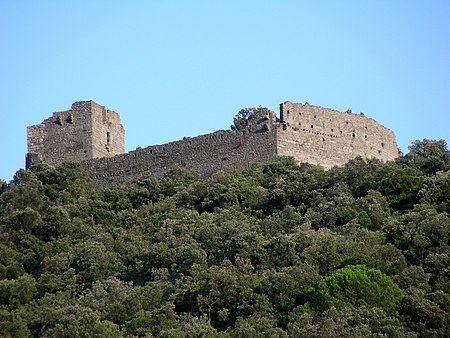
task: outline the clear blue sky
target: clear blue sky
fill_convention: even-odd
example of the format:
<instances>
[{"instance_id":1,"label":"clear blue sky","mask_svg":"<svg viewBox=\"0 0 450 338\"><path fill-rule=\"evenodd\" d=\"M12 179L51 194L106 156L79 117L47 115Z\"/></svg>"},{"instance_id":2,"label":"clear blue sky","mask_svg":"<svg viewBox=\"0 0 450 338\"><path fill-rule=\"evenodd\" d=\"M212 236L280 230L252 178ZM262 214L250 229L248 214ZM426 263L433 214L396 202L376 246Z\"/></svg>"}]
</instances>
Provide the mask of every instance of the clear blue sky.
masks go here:
<instances>
[{"instance_id":1,"label":"clear blue sky","mask_svg":"<svg viewBox=\"0 0 450 338\"><path fill-rule=\"evenodd\" d=\"M235 113L244 107L265 106L277 112L279 103L286 101L310 103L343 111L351 108L354 113L363 112L396 133L398 146L405 152L412 141L425 138L450 140L450 1L359 1L256 1L246 0L208 1L114 1L0 0L0 178L9 181L17 169L24 167L26 148L26 126L39 123L53 112L68 109L73 101L92 100L120 113L126 133L126 150L170 141L228 128Z\"/></svg>"}]
</instances>

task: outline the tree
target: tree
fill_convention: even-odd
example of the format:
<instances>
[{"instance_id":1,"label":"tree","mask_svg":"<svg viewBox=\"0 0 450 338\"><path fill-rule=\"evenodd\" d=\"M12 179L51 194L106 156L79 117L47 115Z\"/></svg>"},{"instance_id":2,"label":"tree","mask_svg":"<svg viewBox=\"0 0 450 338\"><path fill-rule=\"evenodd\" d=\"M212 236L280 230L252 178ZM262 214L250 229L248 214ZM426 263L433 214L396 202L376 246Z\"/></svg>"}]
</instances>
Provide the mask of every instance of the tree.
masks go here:
<instances>
[{"instance_id":1,"label":"tree","mask_svg":"<svg viewBox=\"0 0 450 338\"><path fill-rule=\"evenodd\" d=\"M450 154L446 143L443 139L435 141L435 140L423 139L422 141L416 140L408 148L410 152L403 157L398 159L399 162L407 166L415 168L420 170L426 174L433 174L439 171L446 171L450 169Z\"/></svg>"},{"instance_id":2,"label":"tree","mask_svg":"<svg viewBox=\"0 0 450 338\"><path fill-rule=\"evenodd\" d=\"M391 223L387 223L384 230L387 240L392 243L401 250L405 256L408 263L413 265L422 266L427 256L433 253L444 253L449 252L450 230L450 219L446 213L440 214L433 208L426 205L421 205L403 215L396 221Z\"/></svg>"},{"instance_id":3,"label":"tree","mask_svg":"<svg viewBox=\"0 0 450 338\"><path fill-rule=\"evenodd\" d=\"M397 307L402 298L402 293L400 289L391 279L379 270L370 269L363 265L346 266L338 270L334 273L318 282L317 286L310 291L310 298L311 306L316 309L321 309L332 306L336 306L337 308L348 307L352 308L361 306L378 307L387 311Z\"/></svg>"},{"instance_id":4,"label":"tree","mask_svg":"<svg viewBox=\"0 0 450 338\"><path fill-rule=\"evenodd\" d=\"M450 215L450 170L448 171L442 171L438 172L431 176L427 177L424 181L418 194L421 202L429 204L435 207L438 212L445 212Z\"/></svg>"},{"instance_id":5,"label":"tree","mask_svg":"<svg viewBox=\"0 0 450 338\"><path fill-rule=\"evenodd\" d=\"M379 191L382 195L386 197L391 207L398 210L410 209L415 204L419 202L418 193L425 178L423 174L420 170L413 167L403 167L393 162L389 162L378 167L373 175L367 177L361 185L355 190L358 197L365 196L368 191L372 189Z\"/></svg>"},{"instance_id":6,"label":"tree","mask_svg":"<svg viewBox=\"0 0 450 338\"><path fill-rule=\"evenodd\" d=\"M258 116L266 116L266 115L270 110L261 106L257 108L253 107L241 109L235 116L233 119L233 124L231 127L232 130L238 130L238 131L246 129L249 125L249 121L252 119L256 118Z\"/></svg>"},{"instance_id":7,"label":"tree","mask_svg":"<svg viewBox=\"0 0 450 338\"><path fill-rule=\"evenodd\" d=\"M272 337L288 337L287 333L280 328L276 327L276 323L273 318L256 313L244 319L245 318L240 317L238 318L234 327L231 331L231 337L235 338L242 337L269 338Z\"/></svg>"},{"instance_id":8,"label":"tree","mask_svg":"<svg viewBox=\"0 0 450 338\"><path fill-rule=\"evenodd\" d=\"M0 195L8 189L8 186L6 182L0 179Z\"/></svg>"}]
</instances>

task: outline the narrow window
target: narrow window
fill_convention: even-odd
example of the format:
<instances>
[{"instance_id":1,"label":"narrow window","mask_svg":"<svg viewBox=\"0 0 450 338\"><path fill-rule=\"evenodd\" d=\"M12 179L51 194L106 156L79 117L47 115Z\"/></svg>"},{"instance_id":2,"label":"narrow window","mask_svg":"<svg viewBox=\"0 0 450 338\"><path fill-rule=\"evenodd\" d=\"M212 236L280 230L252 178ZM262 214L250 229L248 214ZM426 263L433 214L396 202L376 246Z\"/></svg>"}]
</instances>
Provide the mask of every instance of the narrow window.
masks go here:
<instances>
[{"instance_id":1,"label":"narrow window","mask_svg":"<svg viewBox=\"0 0 450 338\"><path fill-rule=\"evenodd\" d=\"M311 128L313 128L313 125L311 125Z\"/></svg>"},{"instance_id":2,"label":"narrow window","mask_svg":"<svg viewBox=\"0 0 450 338\"><path fill-rule=\"evenodd\" d=\"M107 132L107 136L106 134L107 140L107 146L111 145L110 144L110 132Z\"/></svg>"},{"instance_id":3,"label":"narrow window","mask_svg":"<svg viewBox=\"0 0 450 338\"><path fill-rule=\"evenodd\" d=\"M352 133L352 137L354 138L355 137L355 133Z\"/></svg>"}]
</instances>

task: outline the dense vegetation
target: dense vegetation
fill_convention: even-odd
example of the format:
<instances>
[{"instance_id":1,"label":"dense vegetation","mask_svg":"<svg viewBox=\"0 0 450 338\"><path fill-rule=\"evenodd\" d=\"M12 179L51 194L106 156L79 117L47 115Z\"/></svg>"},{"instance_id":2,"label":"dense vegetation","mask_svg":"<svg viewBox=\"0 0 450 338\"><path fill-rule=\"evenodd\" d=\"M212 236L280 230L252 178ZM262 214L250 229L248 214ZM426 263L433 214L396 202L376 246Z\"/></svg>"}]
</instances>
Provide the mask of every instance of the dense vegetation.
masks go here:
<instances>
[{"instance_id":1,"label":"dense vegetation","mask_svg":"<svg viewBox=\"0 0 450 338\"><path fill-rule=\"evenodd\" d=\"M344 166L325 171L319 167L305 164L297 165L292 158L278 158L266 165L254 166L245 172L223 171L206 180L182 169L170 171L161 181L149 175L132 187L94 191L83 173L75 164L65 164L56 170L41 165L26 171L20 169L10 183L0 182L0 336L87 337L93 336L222 337L442 337L449 336L450 291L450 154L444 141L415 141L407 154L388 164L356 158Z\"/></svg>"}]
</instances>

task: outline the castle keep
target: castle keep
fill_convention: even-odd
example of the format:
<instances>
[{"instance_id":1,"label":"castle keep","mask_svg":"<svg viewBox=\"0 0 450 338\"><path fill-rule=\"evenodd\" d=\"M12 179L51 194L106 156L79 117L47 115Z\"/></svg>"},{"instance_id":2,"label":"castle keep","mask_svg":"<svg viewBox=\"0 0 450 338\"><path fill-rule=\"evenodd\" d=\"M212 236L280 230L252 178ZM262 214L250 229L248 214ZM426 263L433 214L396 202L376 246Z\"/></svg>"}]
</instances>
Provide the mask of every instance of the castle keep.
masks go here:
<instances>
[{"instance_id":1,"label":"castle keep","mask_svg":"<svg viewBox=\"0 0 450 338\"><path fill-rule=\"evenodd\" d=\"M27 141L28 151L26 162L27 167L34 163L44 162L51 166L57 166L65 161L79 162L89 159L103 157L110 157L124 153L124 129L120 122L120 118L117 113L106 109L92 101L81 101L72 104L71 110L53 113L52 117L45 120L41 123L27 128Z\"/></svg>"},{"instance_id":2,"label":"castle keep","mask_svg":"<svg viewBox=\"0 0 450 338\"><path fill-rule=\"evenodd\" d=\"M299 162L304 162L320 165L327 169L335 165L342 165L357 156L365 158L375 158L385 161L393 160L399 155L393 132L361 114L357 115L348 112L341 112L308 104L285 102L280 105L280 119L278 120L273 112L262 110L258 112L248 120L248 125L242 130L221 130L208 134L159 145L139 148L124 154L124 131L118 114L108 110L92 101L83 101L72 104L71 110L55 113L40 124L28 127L28 150L26 166L43 162L55 167L65 161L79 162L99 188L126 185L136 181L148 172L160 178L168 171L176 167L182 167L196 171L204 177L227 167L240 170L248 168L251 164L267 162L275 156L292 156Z\"/></svg>"}]
</instances>

